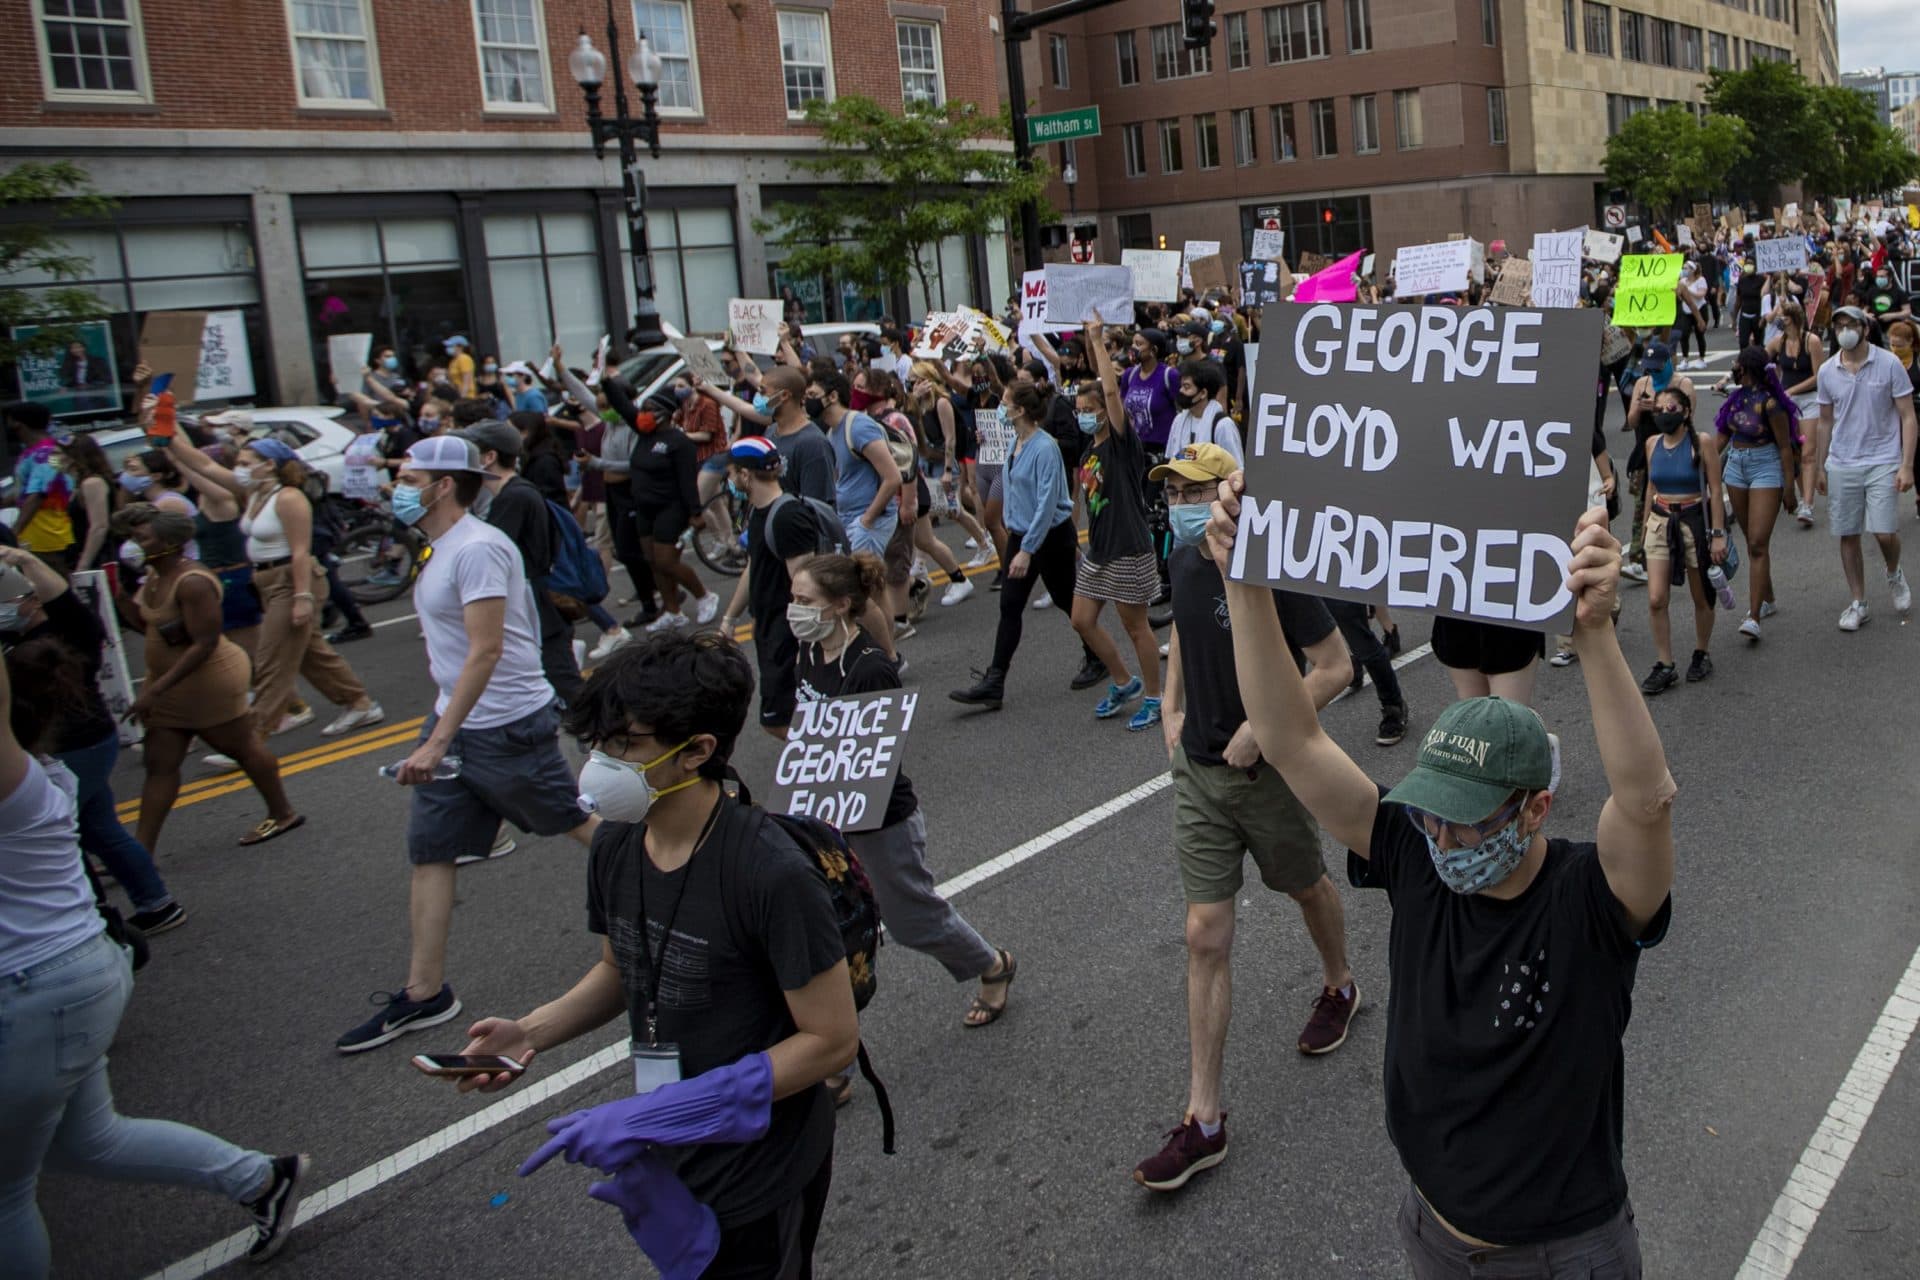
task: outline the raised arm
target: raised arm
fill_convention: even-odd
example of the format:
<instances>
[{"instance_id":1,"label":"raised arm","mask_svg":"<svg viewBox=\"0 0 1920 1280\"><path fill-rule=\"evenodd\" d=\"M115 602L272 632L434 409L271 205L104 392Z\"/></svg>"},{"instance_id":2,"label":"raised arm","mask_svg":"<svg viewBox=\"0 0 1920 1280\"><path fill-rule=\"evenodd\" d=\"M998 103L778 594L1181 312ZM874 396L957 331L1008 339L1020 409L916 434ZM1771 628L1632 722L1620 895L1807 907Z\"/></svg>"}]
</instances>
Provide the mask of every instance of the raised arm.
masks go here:
<instances>
[{"instance_id":1,"label":"raised arm","mask_svg":"<svg viewBox=\"0 0 1920 1280\"><path fill-rule=\"evenodd\" d=\"M695 375L689 374L689 378L697 394L707 397L722 407L732 410L738 420L764 427L772 424L771 415L756 410L751 403Z\"/></svg>"},{"instance_id":2,"label":"raised arm","mask_svg":"<svg viewBox=\"0 0 1920 1280\"><path fill-rule=\"evenodd\" d=\"M1123 436L1129 427L1117 372L1103 340L1104 323L1096 309L1086 327L1086 341L1095 363L1096 372L1103 388L1105 408L1110 428Z\"/></svg>"},{"instance_id":3,"label":"raised arm","mask_svg":"<svg viewBox=\"0 0 1920 1280\"><path fill-rule=\"evenodd\" d=\"M247 486L241 484L230 469L215 462L208 456L182 432L168 438L166 447L170 457L178 464L198 478L206 480L242 500L248 496Z\"/></svg>"}]
</instances>

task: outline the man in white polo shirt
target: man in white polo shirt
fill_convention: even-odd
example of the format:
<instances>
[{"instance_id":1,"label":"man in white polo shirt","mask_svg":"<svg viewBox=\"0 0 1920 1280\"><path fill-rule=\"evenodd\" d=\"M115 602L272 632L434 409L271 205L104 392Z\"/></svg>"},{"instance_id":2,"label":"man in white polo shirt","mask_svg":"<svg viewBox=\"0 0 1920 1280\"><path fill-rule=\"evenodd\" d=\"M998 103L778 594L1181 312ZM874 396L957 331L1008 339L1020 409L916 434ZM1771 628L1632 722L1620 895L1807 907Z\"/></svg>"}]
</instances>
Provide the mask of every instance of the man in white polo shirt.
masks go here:
<instances>
[{"instance_id":1,"label":"man in white polo shirt","mask_svg":"<svg viewBox=\"0 0 1920 1280\"><path fill-rule=\"evenodd\" d=\"M376 998L382 1010L340 1037L335 1046L343 1054L363 1051L456 1017L462 1007L443 974L455 893L456 859L486 856L504 819L543 837L564 833L586 845L598 821L579 802L575 777L559 747L555 692L541 671L538 620L519 549L506 535L468 512L486 480L478 451L468 440L445 434L414 443L395 482L394 517L428 535L430 550L413 592L437 697L417 747L400 767L397 782L414 787L409 824L411 954L407 981L400 990Z\"/></svg>"},{"instance_id":2,"label":"man in white polo shirt","mask_svg":"<svg viewBox=\"0 0 1920 1280\"><path fill-rule=\"evenodd\" d=\"M1842 631L1857 631L1868 620L1861 535L1870 530L1879 544L1895 609L1904 614L1911 608L1912 594L1900 565L1896 494L1912 490L1917 428L1910 381L1904 368L1890 352L1867 341L1872 322L1861 308L1846 305L1832 314L1837 356L1821 366L1817 376L1817 401L1820 411L1815 457L1819 491L1830 496L1829 521L1840 542L1842 564L1851 598L1838 623Z\"/></svg>"}]
</instances>

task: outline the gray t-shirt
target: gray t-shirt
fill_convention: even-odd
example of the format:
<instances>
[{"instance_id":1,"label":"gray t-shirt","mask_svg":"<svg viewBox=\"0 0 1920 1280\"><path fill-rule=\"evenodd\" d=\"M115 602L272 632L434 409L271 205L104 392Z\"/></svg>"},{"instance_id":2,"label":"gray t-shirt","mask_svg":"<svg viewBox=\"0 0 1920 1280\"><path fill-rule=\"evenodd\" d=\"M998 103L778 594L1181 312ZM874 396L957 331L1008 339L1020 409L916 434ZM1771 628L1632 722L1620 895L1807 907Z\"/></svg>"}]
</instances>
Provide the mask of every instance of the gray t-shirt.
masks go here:
<instances>
[{"instance_id":1,"label":"gray t-shirt","mask_svg":"<svg viewBox=\"0 0 1920 1280\"><path fill-rule=\"evenodd\" d=\"M802 430L789 434L774 434L773 440L785 463L781 484L786 491L797 496L814 498L833 506L836 500L837 470L834 449L818 425L810 421Z\"/></svg>"},{"instance_id":2,"label":"gray t-shirt","mask_svg":"<svg viewBox=\"0 0 1920 1280\"><path fill-rule=\"evenodd\" d=\"M1844 354L1826 362L1817 374L1817 402L1821 407L1832 406L1834 423L1827 461L1830 465L1849 467L1899 465L1903 462L1900 416L1896 400L1913 396L1912 383L1897 358L1883 348L1869 347L1867 361L1856 371L1846 367Z\"/></svg>"}]
</instances>

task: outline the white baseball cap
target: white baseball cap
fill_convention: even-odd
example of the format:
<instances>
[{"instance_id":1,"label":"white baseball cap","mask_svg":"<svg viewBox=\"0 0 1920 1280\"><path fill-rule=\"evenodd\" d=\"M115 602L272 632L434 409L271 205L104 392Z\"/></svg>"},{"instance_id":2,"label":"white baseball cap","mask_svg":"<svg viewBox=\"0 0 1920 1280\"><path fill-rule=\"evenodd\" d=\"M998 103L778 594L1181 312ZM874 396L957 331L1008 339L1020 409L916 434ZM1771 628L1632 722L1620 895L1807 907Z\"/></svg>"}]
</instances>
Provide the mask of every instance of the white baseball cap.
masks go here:
<instances>
[{"instance_id":1,"label":"white baseball cap","mask_svg":"<svg viewBox=\"0 0 1920 1280\"><path fill-rule=\"evenodd\" d=\"M427 471L484 473L477 448L467 440L451 434L441 434L417 441L407 452L407 462L415 468Z\"/></svg>"}]
</instances>

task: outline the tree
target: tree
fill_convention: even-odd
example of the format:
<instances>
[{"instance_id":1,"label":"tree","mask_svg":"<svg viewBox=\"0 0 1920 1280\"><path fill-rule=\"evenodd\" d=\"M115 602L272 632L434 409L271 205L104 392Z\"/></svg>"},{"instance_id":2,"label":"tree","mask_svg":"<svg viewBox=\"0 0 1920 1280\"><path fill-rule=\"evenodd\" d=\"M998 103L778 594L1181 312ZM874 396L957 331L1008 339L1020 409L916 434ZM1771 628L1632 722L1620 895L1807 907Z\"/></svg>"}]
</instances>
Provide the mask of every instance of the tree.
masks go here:
<instances>
[{"instance_id":1,"label":"tree","mask_svg":"<svg viewBox=\"0 0 1920 1280\"><path fill-rule=\"evenodd\" d=\"M1831 140L1808 170L1807 181L1811 189L1837 194L1866 195L1897 190L1920 171L1920 156L1915 155L1898 132L1882 124L1873 101L1861 91L1841 86L1814 86L1815 111L1829 123Z\"/></svg>"},{"instance_id":2,"label":"tree","mask_svg":"<svg viewBox=\"0 0 1920 1280\"><path fill-rule=\"evenodd\" d=\"M1658 214L1684 212L1682 206L1691 199L1709 196L1723 189L1727 174L1749 153L1751 140L1746 123L1734 117L1710 115L1702 119L1684 106L1674 105L1633 115L1606 145L1605 172L1609 185L1626 190L1633 199Z\"/></svg>"},{"instance_id":3,"label":"tree","mask_svg":"<svg viewBox=\"0 0 1920 1280\"><path fill-rule=\"evenodd\" d=\"M898 117L867 97L849 96L807 103L806 120L819 128L824 153L791 161L793 169L821 181L817 200L775 202L754 228L784 250L782 269L801 275L827 274L877 292L917 280L925 297L935 297L929 281L930 257L948 237L984 234L1016 224L1021 203L1040 200L1045 182L1045 169L1024 170L1009 152L980 145L1010 137L1010 113L982 114L972 103L914 104Z\"/></svg>"},{"instance_id":4,"label":"tree","mask_svg":"<svg viewBox=\"0 0 1920 1280\"><path fill-rule=\"evenodd\" d=\"M110 315L110 310L90 289L59 284L89 275L90 261L67 253L56 229L39 221L12 222L0 217L0 279L37 276L52 284L0 289L0 364L14 364L24 355L44 355L63 348L72 337L74 323ZM76 165L65 161L50 163L23 162L0 174L0 211L21 207L49 206L54 218L99 217L111 211L114 203L94 192L88 175ZM16 326L38 326L38 333L16 341L12 335Z\"/></svg>"},{"instance_id":5,"label":"tree","mask_svg":"<svg viewBox=\"0 0 1920 1280\"><path fill-rule=\"evenodd\" d=\"M1705 98L1712 113L1741 118L1749 127L1752 145L1729 173L1735 191L1762 208L1771 203L1780 184L1803 181L1810 192L1848 196L1895 190L1920 171L1920 160L1895 131L1881 123L1871 99L1853 89L1809 84L1793 64L1759 61L1742 71L1712 71Z\"/></svg>"}]
</instances>

